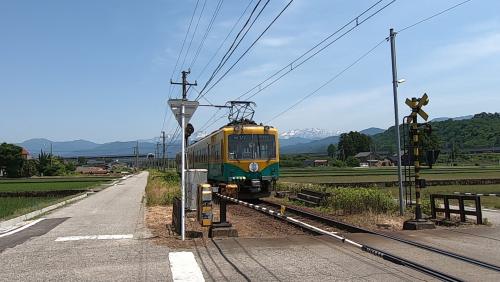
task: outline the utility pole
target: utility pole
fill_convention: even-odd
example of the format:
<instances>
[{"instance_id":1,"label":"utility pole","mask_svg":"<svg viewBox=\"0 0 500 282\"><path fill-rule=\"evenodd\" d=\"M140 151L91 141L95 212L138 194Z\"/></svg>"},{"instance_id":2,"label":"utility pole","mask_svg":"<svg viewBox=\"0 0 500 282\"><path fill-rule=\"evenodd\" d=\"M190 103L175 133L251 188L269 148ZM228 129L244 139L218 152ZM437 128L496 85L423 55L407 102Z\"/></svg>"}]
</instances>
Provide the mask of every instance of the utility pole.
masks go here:
<instances>
[{"instance_id":1,"label":"utility pole","mask_svg":"<svg viewBox=\"0 0 500 282\"><path fill-rule=\"evenodd\" d=\"M181 193L181 236L183 242L185 239L185 187L186 153L185 130L186 129L185 104L187 100L187 86L197 86L196 80L192 85L187 80L187 76L190 72L189 70L187 71L182 71L182 82L180 83L171 81L171 84L182 85L182 99L180 115L181 117L181 127L182 131L181 140L182 138L181 147Z\"/></svg>"},{"instance_id":2,"label":"utility pole","mask_svg":"<svg viewBox=\"0 0 500 282\"><path fill-rule=\"evenodd\" d=\"M138 170L138 166L139 150L139 142L137 141L135 149L135 164L136 170Z\"/></svg>"},{"instance_id":3,"label":"utility pole","mask_svg":"<svg viewBox=\"0 0 500 282\"><path fill-rule=\"evenodd\" d=\"M397 167L398 175L399 193L399 197L400 215L403 216L405 209L405 205L403 201L405 192L405 188L402 181L401 156L400 132L399 125L398 102L398 95L397 91L398 85L397 71L396 58L396 54L395 39L396 33L391 27L390 32L391 55L392 67L392 78L394 101L395 129L396 133L395 137L397 146L397 155L398 169Z\"/></svg>"},{"instance_id":4,"label":"utility pole","mask_svg":"<svg viewBox=\"0 0 500 282\"><path fill-rule=\"evenodd\" d=\"M156 151L155 164L157 169L159 169L160 163L160 151L159 146L160 148L160 142L157 142L156 147Z\"/></svg>"},{"instance_id":5,"label":"utility pole","mask_svg":"<svg viewBox=\"0 0 500 282\"><path fill-rule=\"evenodd\" d=\"M165 159L166 149L166 145L165 141L166 139L165 135L165 131L162 131L162 141L163 145L162 150L162 170L165 171Z\"/></svg>"}]
</instances>

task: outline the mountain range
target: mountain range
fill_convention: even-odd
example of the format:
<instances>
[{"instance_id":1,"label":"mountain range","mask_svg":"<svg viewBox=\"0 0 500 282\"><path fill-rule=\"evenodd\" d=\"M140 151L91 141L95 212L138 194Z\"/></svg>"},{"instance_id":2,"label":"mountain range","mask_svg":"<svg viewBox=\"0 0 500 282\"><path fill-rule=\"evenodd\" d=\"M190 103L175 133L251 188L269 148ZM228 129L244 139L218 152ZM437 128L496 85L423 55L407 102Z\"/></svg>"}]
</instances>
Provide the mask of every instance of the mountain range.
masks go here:
<instances>
[{"instance_id":1,"label":"mountain range","mask_svg":"<svg viewBox=\"0 0 500 282\"><path fill-rule=\"evenodd\" d=\"M145 139L138 141L118 141L105 143L101 144L86 140L62 141L53 141L42 138L35 138L16 144L23 147L29 151L31 155L36 156L42 151L49 152L52 150L53 154L64 157L70 157L85 156L89 157L102 156L111 156L134 155L134 148L138 142L139 148L139 154L155 153L156 149L156 142L151 141L154 139ZM309 128L301 130L297 129L289 132L283 132L280 136L280 146L283 153L289 153L296 152L300 153L315 152L323 152L328 145L332 143L338 143L339 136L330 136L322 138L328 131L320 129ZM176 154L180 149L180 142L175 142L166 147L167 155L172 156ZM383 129L377 128L369 128L360 132L370 135L385 131ZM159 149L161 153L162 148L160 144Z\"/></svg>"},{"instance_id":2,"label":"mountain range","mask_svg":"<svg viewBox=\"0 0 500 282\"><path fill-rule=\"evenodd\" d=\"M110 156L133 155L134 149L138 142L140 154L156 153L156 140L148 139L137 141L112 142L101 144L85 140L64 141L60 142L39 138L34 138L18 144L28 150L33 156L37 156L41 150L49 153L52 145L52 152L56 155L67 157L86 156L90 157L95 156ZM280 153L285 154L310 153L325 153L329 144L337 144L340 137L340 132L333 133L332 131L316 128L308 128L304 129L295 129L288 131L280 132ZM377 135L375 139L379 139L384 135L393 136L388 131L380 128L372 127L360 131L361 133L372 136ZM435 123L448 122L452 121L457 122L465 122L475 117L471 115L452 118L444 117L433 119L431 122ZM167 155L172 156L180 150L180 142L175 142L167 146ZM195 136L193 140L198 139L207 134L202 132ZM161 146L157 149L162 150Z\"/></svg>"}]
</instances>

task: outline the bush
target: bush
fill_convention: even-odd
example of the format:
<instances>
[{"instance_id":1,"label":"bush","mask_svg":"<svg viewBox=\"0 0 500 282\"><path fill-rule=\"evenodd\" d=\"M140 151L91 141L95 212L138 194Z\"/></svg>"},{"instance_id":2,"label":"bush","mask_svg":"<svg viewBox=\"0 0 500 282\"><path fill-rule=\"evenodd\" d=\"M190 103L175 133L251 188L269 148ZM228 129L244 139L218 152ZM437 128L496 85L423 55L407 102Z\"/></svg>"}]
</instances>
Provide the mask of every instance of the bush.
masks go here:
<instances>
[{"instance_id":1,"label":"bush","mask_svg":"<svg viewBox=\"0 0 500 282\"><path fill-rule=\"evenodd\" d=\"M146 188L146 200L148 206L163 205L171 205L175 196L180 196L180 182L178 174L174 171L170 171L164 172L157 170L149 170L148 182Z\"/></svg>"},{"instance_id":2,"label":"bush","mask_svg":"<svg viewBox=\"0 0 500 282\"><path fill-rule=\"evenodd\" d=\"M333 211L341 211L346 214L350 214L361 213L369 211L376 213L383 213L396 211L398 207L392 196L388 190L372 188L332 188L321 185L315 184L294 183L288 182L277 182L277 189L281 191L289 191L293 193L297 193L302 189L307 189L322 192L327 192L331 193L331 196L327 198L324 208Z\"/></svg>"},{"instance_id":3,"label":"bush","mask_svg":"<svg viewBox=\"0 0 500 282\"><path fill-rule=\"evenodd\" d=\"M350 167L359 167L360 164L359 160L351 156L349 156L346 160L346 165Z\"/></svg>"},{"instance_id":4,"label":"bush","mask_svg":"<svg viewBox=\"0 0 500 282\"><path fill-rule=\"evenodd\" d=\"M380 189L370 188L337 188L332 191L332 194L327 201L327 205L336 211L342 211L349 214L360 213L368 211L379 213L384 213L397 210L397 206L389 192Z\"/></svg>"}]
</instances>

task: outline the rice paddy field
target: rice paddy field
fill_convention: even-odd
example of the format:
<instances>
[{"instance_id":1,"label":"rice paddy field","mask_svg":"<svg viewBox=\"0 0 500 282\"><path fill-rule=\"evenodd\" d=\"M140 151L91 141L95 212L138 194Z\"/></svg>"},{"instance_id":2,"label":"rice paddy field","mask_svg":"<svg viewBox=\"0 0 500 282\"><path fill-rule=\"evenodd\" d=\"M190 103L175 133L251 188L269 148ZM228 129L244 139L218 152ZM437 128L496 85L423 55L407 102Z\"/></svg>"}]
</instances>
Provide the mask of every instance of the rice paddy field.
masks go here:
<instances>
[{"instance_id":1,"label":"rice paddy field","mask_svg":"<svg viewBox=\"0 0 500 282\"><path fill-rule=\"evenodd\" d=\"M346 168L324 167L312 167L310 168L282 168L280 172L280 181L288 182L311 183L335 183L372 182L397 181L397 167L367 168ZM431 169L425 168L421 170L421 176L426 179L431 180L477 179L500 179L500 166L483 167L477 166L471 166L469 167L435 167Z\"/></svg>"},{"instance_id":2,"label":"rice paddy field","mask_svg":"<svg viewBox=\"0 0 500 282\"><path fill-rule=\"evenodd\" d=\"M368 168L345 168L323 167L317 167L315 168L282 168L280 172L280 183L298 183L325 184L346 183L397 181L397 167ZM430 180L480 179L500 179L500 166L492 166L482 167L478 166L460 167L443 167L426 168L421 171L421 177ZM429 194L453 194L454 192L469 193L495 193L500 194L500 184L493 184L489 185L452 185L430 186L422 190L422 194L424 198L429 199ZM484 196L481 199L483 207L494 208L500 209L500 197ZM398 187L392 187L388 188L382 187L378 189L388 189L395 199L399 196Z\"/></svg>"},{"instance_id":3,"label":"rice paddy field","mask_svg":"<svg viewBox=\"0 0 500 282\"><path fill-rule=\"evenodd\" d=\"M103 184L109 183L113 178L109 177L55 177L53 178L46 177L42 178L18 179L4 179L0 180L0 220L4 220L18 216L39 209L46 207L74 196L85 190L97 187ZM17 192L33 192L34 196L13 196ZM66 194L62 195L57 195L57 191L67 191L74 190L74 195L70 196ZM54 191L51 196L47 196L40 193L39 197L36 192L50 192Z\"/></svg>"}]
</instances>

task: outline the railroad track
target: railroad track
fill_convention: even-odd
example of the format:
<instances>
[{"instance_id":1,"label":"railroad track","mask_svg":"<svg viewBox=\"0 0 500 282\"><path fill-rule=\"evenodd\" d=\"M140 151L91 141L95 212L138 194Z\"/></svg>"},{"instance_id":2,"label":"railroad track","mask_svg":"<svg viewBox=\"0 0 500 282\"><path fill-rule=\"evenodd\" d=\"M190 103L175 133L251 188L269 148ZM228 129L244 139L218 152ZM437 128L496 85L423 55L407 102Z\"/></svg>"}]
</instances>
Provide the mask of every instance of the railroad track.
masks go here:
<instances>
[{"instance_id":1,"label":"railroad track","mask_svg":"<svg viewBox=\"0 0 500 282\"><path fill-rule=\"evenodd\" d=\"M429 267L395 255L383 250L356 242L345 237L345 233L367 233L380 236L407 244L456 259L492 270L500 272L500 267L468 257L444 250L424 245L420 243L408 240L394 236L375 232L342 222L336 220L325 216L287 206L285 210L285 214L280 213L281 205L276 203L262 200L257 204L249 203L233 198L222 195L217 193L216 196L222 199L229 201L257 210L318 234L330 236L344 243L351 245L371 254L375 255L383 259L397 264L406 266L413 269L424 273L443 281L462 281L461 279Z\"/></svg>"},{"instance_id":2,"label":"railroad track","mask_svg":"<svg viewBox=\"0 0 500 282\"><path fill-rule=\"evenodd\" d=\"M295 208L287 206L285 211L320 222L324 225L335 227L352 233L368 233L400 242L422 249L443 255L482 267L488 269L500 272L500 266L494 265L489 263L465 256L445 250L426 245L413 241L405 239L392 235L376 232L339 221L332 218ZM280 204L275 203L263 200L260 200L262 204L270 208L281 208Z\"/></svg>"}]
</instances>

